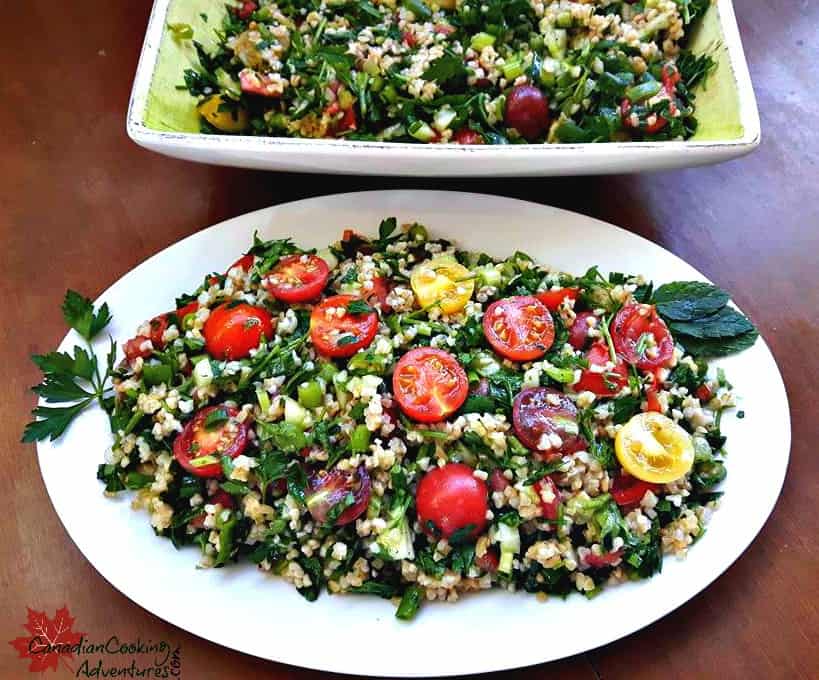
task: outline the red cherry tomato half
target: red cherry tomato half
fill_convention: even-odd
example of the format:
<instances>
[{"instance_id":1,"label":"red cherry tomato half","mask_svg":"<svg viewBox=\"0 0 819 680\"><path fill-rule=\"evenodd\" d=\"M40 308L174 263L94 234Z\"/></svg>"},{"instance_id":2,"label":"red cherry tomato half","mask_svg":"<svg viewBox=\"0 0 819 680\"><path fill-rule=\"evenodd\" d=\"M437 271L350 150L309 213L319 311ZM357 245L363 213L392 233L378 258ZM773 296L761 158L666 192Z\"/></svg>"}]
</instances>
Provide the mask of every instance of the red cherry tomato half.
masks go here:
<instances>
[{"instance_id":1,"label":"red cherry tomato half","mask_svg":"<svg viewBox=\"0 0 819 680\"><path fill-rule=\"evenodd\" d=\"M477 567L483 571L490 573L494 573L497 572L499 565L499 558L496 549L489 547L482 556L475 558L475 563Z\"/></svg>"},{"instance_id":2,"label":"red cherry tomato half","mask_svg":"<svg viewBox=\"0 0 819 680\"><path fill-rule=\"evenodd\" d=\"M441 467L437 467L425 474L417 484L416 501L418 519L425 532L434 537L441 536L448 539L457 532L462 531L468 532L467 536L474 539L482 532L487 523L486 514L488 509L487 488L484 481L475 477L472 468L462 463L450 463Z\"/></svg>"},{"instance_id":3,"label":"red cherry tomato half","mask_svg":"<svg viewBox=\"0 0 819 680\"><path fill-rule=\"evenodd\" d=\"M661 485L643 481L625 473L620 473L613 481L611 486L610 493L615 502L620 506L627 507L638 506L647 491L657 492Z\"/></svg>"},{"instance_id":4,"label":"red cherry tomato half","mask_svg":"<svg viewBox=\"0 0 819 680\"><path fill-rule=\"evenodd\" d=\"M371 497L371 479L364 465L353 471L344 471L337 469L329 471L322 470L308 478L308 488L305 497L305 502L308 510L315 521L324 524L328 523L335 517L332 526L341 526L352 522L364 513ZM332 510L342 504L343 510Z\"/></svg>"},{"instance_id":5,"label":"red cherry tomato half","mask_svg":"<svg viewBox=\"0 0 819 680\"><path fill-rule=\"evenodd\" d=\"M239 410L233 406L220 405L201 408L177 436L173 444L173 456L186 471L196 476L213 478L222 476L221 457L226 456L232 459L240 455L246 448L248 437L248 424L236 420Z\"/></svg>"},{"instance_id":6,"label":"red cherry tomato half","mask_svg":"<svg viewBox=\"0 0 819 680\"><path fill-rule=\"evenodd\" d=\"M146 336L138 335L124 343L123 347L125 356L128 361L132 362L137 358L146 358L150 356L152 352L151 346L146 347L145 343L150 342L150 338Z\"/></svg>"},{"instance_id":7,"label":"red cherry tomato half","mask_svg":"<svg viewBox=\"0 0 819 680\"><path fill-rule=\"evenodd\" d=\"M502 356L515 361L528 361L541 357L553 344L555 335L554 324L547 308L533 296L515 296L495 301L488 308L483 318L484 333L491 346Z\"/></svg>"},{"instance_id":8,"label":"red cherry tomato half","mask_svg":"<svg viewBox=\"0 0 819 680\"><path fill-rule=\"evenodd\" d=\"M674 341L665 323L658 315L654 306L646 304L631 304L622 308L617 314L612 322L610 330L615 349L627 362L637 366L640 370L652 370L666 365L673 355Z\"/></svg>"},{"instance_id":9,"label":"red cherry tomato half","mask_svg":"<svg viewBox=\"0 0 819 680\"><path fill-rule=\"evenodd\" d=\"M589 318L597 318L591 311L581 311L576 314L576 317L569 331L569 343L574 349L581 350L585 348L588 343L590 329L596 327L596 322L594 326L589 326Z\"/></svg>"},{"instance_id":10,"label":"red cherry tomato half","mask_svg":"<svg viewBox=\"0 0 819 680\"><path fill-rule=\"evenodd\" d=\"M468 128L462 128L453 135L453 141L458 144L463 145L479 145L484 144L484 138L477 132Z\"/></svg>"},{"instance_id":11,"label":"red cherry tomato half","mask_svg":"<svg viewBox=\"0 0 819 680\"><path fill-rule=\"evenodd\" d=\"M552 388L537 387L524 389L516 397L513 404L513 422L515 433L524 445L546 459L551 459L580 450L586 446L585 440L579 436L579 429L577 423L577 409L573 401L565 394Z\"/></svg>"},{"instance_id":12,"label":"red cherry tomato half","mask_svg":"<svg viewBox=\"0 0 819 680\"><path fill-rule=\"evenodd\" d=\"M393 392L402 411L415 421L427 423L440 422L461 407L468 395L468 380L465 372L454 356L442 350L428 347L421 347L408 351L396 364L393 376Z\"/></svg>"},{"instance_id":13,"label":"red cherry tomato half","mask_svg":"<svg viewBox=\"0 0 819 680\"><path fill-rule=\"evenodd\" d=\"M610 362L610 355L608 347L604 340L596 343L587 351L586 356L590 366L582 371L580 380L572 387L576 392L589 391L598 396L615 396L628 384L628 368L624 361L618 356L614 367L609 370L600 370ZM596 371L594 367L598 367Z\"/></svg>"},{"instance_id":14,"label":"red cherry tomato half","mask_svg":"<svg viewBox=\"0 0 819 680\"><path fill-rule=\"evenodd\" d=\"M319 353L327 357L350 357L360 349L369 346L376 334L378 326L378 315L373 311L357 314L350 313L347 308L352 302L360 299L351 295L335 295L327 298L313 308L310 321L310 333L312 342Z\"/></svg>"},{"instance_id":15,"label":"red cherry tomato half","mask_svg":"<svg viewBox=\"0 0 819 680\"><path fill-rule=\"evenodd\" d=\"M550 121L548 100L540 90L530 85L520 85L513 88L507 97L505 116L505 122L507 126L515 128L528 142L542 136L548 127Z\"/></svg>"},{"instance_id":16,"label":"red cherry tomato half","mask_svg":"<svg viewBox=\"0 0 819 680\"><path fill-rule=\"evenodd\" d=\"M579 294L579 288L564 288L557 290L548 290L535 293L535 297L552 312L556 312L565 299L576 300Z\"/></svg>"},{"instance_id":17,"label":"red cherry tomato half","mask_svg":"<svg viewBox=\"0 0 819 680\"><path fill-rule=\"evenodd\" d=\"M281 259L264 279L264 286L276 299L289 303L299 303L315 300L320 296L326 284L330 274L329 267L323 259L315 255L309 254L293 254Z\"/></svg>"},{"instance_id":18,"label":"red cherry tomato half","mask_svg":"<svg viewBox=\"0 0 819 680\"><path fill-rule=\"evenodd\" d=\"M560 497L559 491L557 485L551 477L547 476L535 483L534 488L540 498L540 502L543 518L550 520L557 520L559 515Z\"/></svg>"},{"instance_id":19,"label":"red cherry tomato half","mask_svg":"<svg viewBox=\"0 0 819 680\"><path fill-rule=\"evenodd\" d=\"M203 327L206 351L214 358L225 360L237 360L248 356L251 350L258 347L263 337L269 341L273 336L274 328L272 317L265 309L244 303L229 302L221 305L212 310Z\"/></svg>"}]
</instances>

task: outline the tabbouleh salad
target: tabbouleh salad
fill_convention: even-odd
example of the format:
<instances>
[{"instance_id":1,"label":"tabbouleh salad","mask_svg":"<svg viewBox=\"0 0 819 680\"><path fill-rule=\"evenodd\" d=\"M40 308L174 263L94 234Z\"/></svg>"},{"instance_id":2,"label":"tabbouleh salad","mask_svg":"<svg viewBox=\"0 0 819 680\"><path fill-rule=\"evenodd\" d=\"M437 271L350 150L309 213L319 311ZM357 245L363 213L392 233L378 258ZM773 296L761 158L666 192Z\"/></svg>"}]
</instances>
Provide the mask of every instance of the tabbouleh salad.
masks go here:
<instances>
[{"instance_id":1,"label":"tabbouleh salad","mask_svg":"<svg viewBox=\"0 0 819 680\"><path fill-rule=\"evenodd\" d=\"M499 260L431 238L422 224L400 225L389 217L372 239L348 229L341 240L320 251L303 250L291 240L260 240L224 274L208 274L197 289L178 298L173 310L145 322L124 345L125 358L118 363L114 341L105 367L83 348L33 357L46 376L35 391L47 400L71 405L37 407L23 440L56 439L83 408L98 401L109 414L114 442L97 474L107 494L134 491L133 507L146 509L153 530L177 546L196 545L203 566L216 568L247 560L290 582L310 601L324 592L371 594L394 600L399 618L410 619L425 600L455 601L462 593L495 587L539 594L596 593L606 585L650 577L661 569L664 553L682 556L702 536L726 474L720 418L735 402L723 372L708 370L704 357L725 355L753 345L758 333L718 287L699 282L673 282L656 287L638 275L601 273L595 266L580 276L549 270L520 252ZM67 322L90 343L110 321L110 311L69 290L63 308Z\"/></svg>"},{"instance_id":2,"label":"tabbouleh salad","mask_svg":"<svg viewBox=\"0 0 819 680\"><path fill-rule=\"evenodd\" d=\"M683 140L696 131L694 89L716 65L710 54L693 55L685 46L692 24L706 12L711 0L376 0L241 0L229 5L222 21L202 15L217 37L216 50L203 48L190 24L169 24L168 29L177 41L194 41L200 66L184 71L184 86L197 99L203 132L434 143L482 144Z\"/></svg>"}]
</instances>

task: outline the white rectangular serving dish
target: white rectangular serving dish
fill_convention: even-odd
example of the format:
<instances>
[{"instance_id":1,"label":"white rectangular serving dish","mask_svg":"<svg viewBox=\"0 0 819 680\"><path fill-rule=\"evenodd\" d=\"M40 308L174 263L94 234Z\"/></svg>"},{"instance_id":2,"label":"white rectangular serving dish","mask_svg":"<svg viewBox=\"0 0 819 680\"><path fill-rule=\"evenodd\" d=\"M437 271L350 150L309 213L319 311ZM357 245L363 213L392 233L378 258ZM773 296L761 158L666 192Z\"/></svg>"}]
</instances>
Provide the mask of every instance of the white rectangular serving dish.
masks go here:
<instances>
[{"instance_id":1,"label":"white rectangular serving dish","mask_svg":"<svg viewBox=\"0 0 819 680\"><path fill-rule=\"evenodd\" d=\"M185 21L206 32L208 28L201 17L202 9L223 7L222 0L155 0L132 90L127 117L127 134L139 145L165 155L198 162L266 170L400 176L545 176L623 173L691 167L726 161L749 153L760 143L760 125L757 106L731 0L716 0L694 34L692 46L695 51L716 50L717 68L697 96L697 116L700 123L696 136L685 142L649 142L483 146L433 145L399 143L201 134L191 96L178 89L186 59L195 64L195 56L172 41L164 27L171 21Z\"/></svg>"}]
</instances>

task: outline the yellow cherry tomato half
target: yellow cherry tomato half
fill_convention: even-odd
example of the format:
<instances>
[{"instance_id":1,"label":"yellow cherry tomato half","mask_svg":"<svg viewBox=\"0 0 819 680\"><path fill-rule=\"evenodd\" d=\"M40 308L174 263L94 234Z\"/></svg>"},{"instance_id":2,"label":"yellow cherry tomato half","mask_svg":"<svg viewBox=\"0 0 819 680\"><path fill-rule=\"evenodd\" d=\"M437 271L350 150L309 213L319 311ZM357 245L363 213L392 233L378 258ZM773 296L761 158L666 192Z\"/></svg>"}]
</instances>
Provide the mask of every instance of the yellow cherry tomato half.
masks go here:
<instances>
[{"instance_id":1,"label":"yellow cherry tomato half","mask_svg":"<svg viewBox=\"0 0 819 680\"><path fill-rule=\"evenodd\" d=\"M448 255L441 255L421 263L414 268L411 275L411 286L421 307L428 307L436 303L444 314L453 314L462 311L474 292L474 278L472 273L452 256Z\"/></svg>"},{"instance_id":2,"label":"yellow cherry tomato half","mask_svg":"<svg viewBox=\"0 0 819 680\"><path fill-rule=\"evenodd\" d=\"M626 472L643 481L654 483L668 483L683 477L692 467L694 460L694 449L692 437L678 424L666 416L656 412L643 412L634 416L618 431L615 441L615 449L618 460Z\"/></svg>"},{"instance_id":3,"label":"yellow cherry tomato half","mask_svg":"<svg viewBox=\"0 0 819 680\"><path fill-rule=\"evenodd\" d=\"M197 108L200 115L208 122L220 131L233 133L242 131L248 127L248 116L245 110L235 105L227 106L222 105L228 103L219 95L213 95L201 103Z\"/></svg>"}]
</instances>

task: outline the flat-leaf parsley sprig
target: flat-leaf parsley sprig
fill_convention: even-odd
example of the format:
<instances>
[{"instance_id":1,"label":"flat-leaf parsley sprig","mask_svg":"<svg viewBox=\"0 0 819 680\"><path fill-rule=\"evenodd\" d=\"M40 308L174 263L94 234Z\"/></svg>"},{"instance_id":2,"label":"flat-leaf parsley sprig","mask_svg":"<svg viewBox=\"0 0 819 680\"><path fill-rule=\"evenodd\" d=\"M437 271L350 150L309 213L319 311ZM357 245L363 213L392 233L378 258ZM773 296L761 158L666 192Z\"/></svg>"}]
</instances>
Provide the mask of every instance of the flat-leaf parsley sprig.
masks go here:
<instances>
[{"instance_id":1,"label":"flat-leaf parsley sprig","mask_svg":"<svg viewBox=\"0 0 819 680\"><path fill-rule=\"evenodd\" d=\"M32 355L32 359L44 375L42 382L31 389L49 404L69 404L60 406L38 406L31 412L35 419L26 425L22 438L23 443L59 438L73 420L84 410L96 400L100 405L110 396L111 388L109 380L113 372L117 344L109 337L110 344L104 374L101 370L92 346L93 341L111 321L111 315L107 304L103 303L95 313L91 300L72 290L67 290L61 309L67 324L81 335L87 344L87 349L76 345L72 354L56 351L41 355Z\"/></svg>"}]
</instances>

